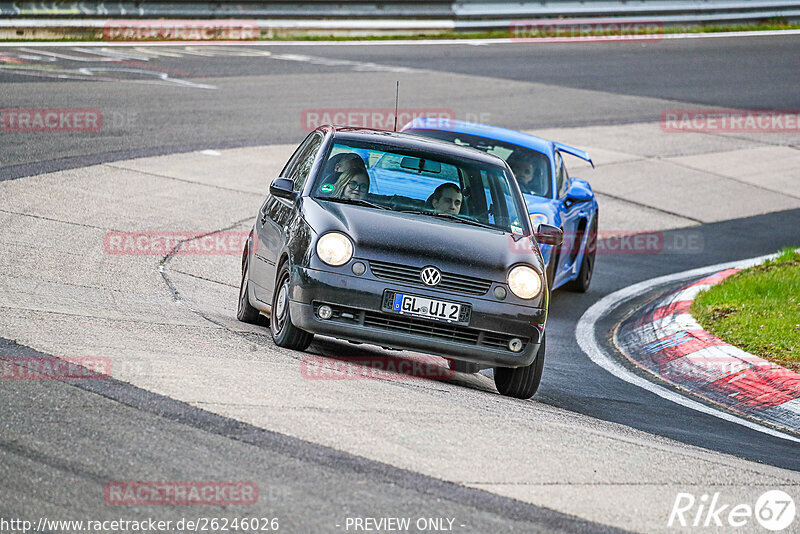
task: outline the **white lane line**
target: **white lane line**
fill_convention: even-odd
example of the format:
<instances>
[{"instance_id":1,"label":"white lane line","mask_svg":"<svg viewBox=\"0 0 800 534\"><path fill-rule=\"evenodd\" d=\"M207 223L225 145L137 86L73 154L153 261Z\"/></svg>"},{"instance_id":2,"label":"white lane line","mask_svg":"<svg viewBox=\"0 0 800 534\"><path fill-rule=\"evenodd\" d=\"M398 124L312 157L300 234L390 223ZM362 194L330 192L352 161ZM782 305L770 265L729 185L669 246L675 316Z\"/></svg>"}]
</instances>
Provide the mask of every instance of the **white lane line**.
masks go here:
<instances>
[{"instance_id":1,"label":"white lane line","mask_svg":"<svg viewBox=\"0 0 800 534\"><path fill-rule=\"evenodd\" d=\"M656 286L687 278L713 273L730 267L745 268L759 264L768 259L776 257L776 253L746 260L709 266L655 278L632 285L604 297L589 308L580 319L576 328L577 343L593 362L618 378L657 395L662 398L696 411L722 419L774 437L800 443L800 438L795 437L737 416L718 410L654 383L632 372L604 352L596 340L596 323L623 301L649 290Z\"/></svg>"},{"instance_id":2,"label":"white lane line","mask_svg":"<svg viewBox=\"0 0 800 534\"><path fill-rule=\"evenodd\" d=\"M68 47L73 46L90 47L175 46L277 46L389 46L406 45L410 46L451 45L457 44L474 46L478 45L531 43L552 44L558 39L543 38L526 40L511 38L495 38L493 39L460 39L392 40L318 41L183 41L151 42L144 41L117 43L112 41L104 42L38 42L32 43L21 41L0 43L0 47ZM800 30L772 30L768 31L754 31L664 34L658 39L652 39L652 43L664 39L674 40L679 39L780 36L785 35L800 35ZM570 42L583 42L577 39ZM599 42L587 40L586 43ZM617 42L608 40L602 42Z\"/></svg>"}]
</instances>

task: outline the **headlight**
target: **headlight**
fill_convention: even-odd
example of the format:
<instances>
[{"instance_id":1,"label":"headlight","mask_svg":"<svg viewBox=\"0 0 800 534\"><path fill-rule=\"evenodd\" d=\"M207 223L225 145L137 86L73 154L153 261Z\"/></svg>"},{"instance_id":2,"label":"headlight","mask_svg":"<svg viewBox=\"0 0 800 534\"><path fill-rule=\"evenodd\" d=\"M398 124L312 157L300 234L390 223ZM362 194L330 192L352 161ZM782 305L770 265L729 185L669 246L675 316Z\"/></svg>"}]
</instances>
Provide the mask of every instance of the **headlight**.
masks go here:
<instances>
[{"instance_id":1,"label":"headlight","mask_svg":"<svg viewBox=\"0 0 800 534\"><path fill-rule=\"evenodd\" d=\"M524 265L513 267L509 272L507 278L509 287L514 294L523 299L531 299L538 295L542 286L542 280L540 275L532 268Z\"/></svg>"},{"instance_id":2,"label":"headlight","mask_svg":"<svg viewBox=\"0 0 800 534\"><path fill-rule=\"evenodd\" d=\"M318 257L325 263L332 266L339 266L348 262L353 257L353 246L351 241L346 235L336 232L332 232L324 235L317 241L316 250Z\"/></svg>"},{"instance_id":3,"label":"headlight","mask_svg":"<svg viewBox=\"0 0 800 534\"><path fill-rule=\"evenodd\" d=\"M540 224L549 224L548 219L546 215L539 213L531 213L529 216L532 228L535 232Z\"/></svg>"}]
</instances>

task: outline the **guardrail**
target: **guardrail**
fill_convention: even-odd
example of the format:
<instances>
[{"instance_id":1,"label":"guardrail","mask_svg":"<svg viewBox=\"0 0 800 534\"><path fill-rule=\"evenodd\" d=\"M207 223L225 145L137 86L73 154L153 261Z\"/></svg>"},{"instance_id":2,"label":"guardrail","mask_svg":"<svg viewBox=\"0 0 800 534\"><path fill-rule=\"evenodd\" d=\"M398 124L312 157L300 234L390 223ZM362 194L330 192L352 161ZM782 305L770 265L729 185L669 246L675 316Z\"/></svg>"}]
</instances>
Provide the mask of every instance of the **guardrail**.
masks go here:
<instances>
[{"instance_id":1,"label":"guardrail","mask_svg":"<svg viewBox=\"0 0 800 534\"><path fill-rule=\"evenodd\" d=\"M407 1L307 0L302 2L222 0L203 2L191 0L108 2L51 0L47 1L0 1L0 36L25 38L40 37L42 31L77 30L93 31L114 19L224 19L231 18L248 20L260 29L262 37L278 33L343 33L347 34L506 30L522 19L579 18L624 18L627 22L656 21L662 24L750 23L775 18L800 21L800 0L554 0L510 2L505 0ZM40 35L27 35L38 29Z\"/></svg>"}]
</instances>

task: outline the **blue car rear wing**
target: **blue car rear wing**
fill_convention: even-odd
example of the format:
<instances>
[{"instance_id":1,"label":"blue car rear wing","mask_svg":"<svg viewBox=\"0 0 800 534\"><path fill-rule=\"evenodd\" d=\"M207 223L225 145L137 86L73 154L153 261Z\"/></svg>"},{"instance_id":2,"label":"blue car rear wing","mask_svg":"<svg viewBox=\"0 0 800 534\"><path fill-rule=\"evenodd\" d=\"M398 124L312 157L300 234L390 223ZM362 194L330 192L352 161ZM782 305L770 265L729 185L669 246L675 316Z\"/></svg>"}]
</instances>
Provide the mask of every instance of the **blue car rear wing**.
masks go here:
<instances>
[{"instance_id":1,"label":"blue car rear wing","mask_svg":"<svg viewBox=\"0 0 800 534\"><path fill-rule=\"evenodd\" d=\"M559 151L567 153L582 159L590 163L593 169L595 167L593 162L591 158L587 152L558 142L554 142L554 145Z\"/></svg>"}]
</instances>

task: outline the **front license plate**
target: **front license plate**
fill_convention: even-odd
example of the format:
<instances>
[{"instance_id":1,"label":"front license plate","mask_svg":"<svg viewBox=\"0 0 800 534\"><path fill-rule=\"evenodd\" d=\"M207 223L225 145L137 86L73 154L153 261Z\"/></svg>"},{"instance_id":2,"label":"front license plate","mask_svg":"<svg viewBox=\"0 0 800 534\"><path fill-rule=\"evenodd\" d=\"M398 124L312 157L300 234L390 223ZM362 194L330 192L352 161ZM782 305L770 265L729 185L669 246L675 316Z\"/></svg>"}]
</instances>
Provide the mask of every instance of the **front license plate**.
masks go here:
<instances>
[{"instance_id":1,"label":"front license plate","mask_svg":"<svg viewBox=\"0 0 800 534\"><path fill-rule=\"evenodd\" d=\"M410 315L448 322L461 322L462 305L460 304L432 299L424 297L399 293L395 293L392 303L392 310L401 314Z\"/></svg>"}]
</instances>

